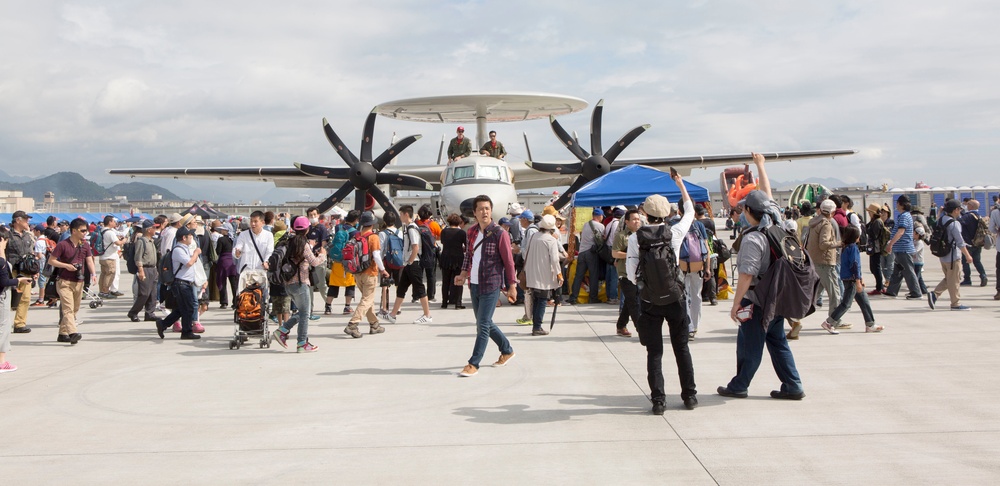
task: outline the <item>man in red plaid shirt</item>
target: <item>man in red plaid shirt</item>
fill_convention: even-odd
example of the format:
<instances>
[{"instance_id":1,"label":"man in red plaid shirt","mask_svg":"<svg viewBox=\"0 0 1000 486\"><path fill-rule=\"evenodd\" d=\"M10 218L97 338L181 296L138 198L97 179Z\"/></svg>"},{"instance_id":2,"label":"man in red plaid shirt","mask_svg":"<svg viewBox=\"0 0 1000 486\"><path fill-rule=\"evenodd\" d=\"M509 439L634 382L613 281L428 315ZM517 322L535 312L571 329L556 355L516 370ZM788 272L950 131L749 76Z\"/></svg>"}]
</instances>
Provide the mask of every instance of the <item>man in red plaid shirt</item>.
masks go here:
<instances>
[{"instance_id":1,"label":"man in red plaid shirt","mask_svg":"<svg viewBox=\"0 0 1000 486\"><path fill-rule=\"evenodd\" d=\"M514 302L517 293L516 278L509 234L492 221L492 201L487 195L479 195L474 200L474 211L478 224L469 228L467 250L461 272L455 279L455 285L464 285L466 281L470 281L472 307L476 315L477 333L473 354L460 374L463 378L476 375L490 338L498 345L501 355L492 366L503 367L514 355L513 349L504 334L493 322L493 314L503 286L506 284L506 294L509 301Z\"/></svg>"}]
</instances>

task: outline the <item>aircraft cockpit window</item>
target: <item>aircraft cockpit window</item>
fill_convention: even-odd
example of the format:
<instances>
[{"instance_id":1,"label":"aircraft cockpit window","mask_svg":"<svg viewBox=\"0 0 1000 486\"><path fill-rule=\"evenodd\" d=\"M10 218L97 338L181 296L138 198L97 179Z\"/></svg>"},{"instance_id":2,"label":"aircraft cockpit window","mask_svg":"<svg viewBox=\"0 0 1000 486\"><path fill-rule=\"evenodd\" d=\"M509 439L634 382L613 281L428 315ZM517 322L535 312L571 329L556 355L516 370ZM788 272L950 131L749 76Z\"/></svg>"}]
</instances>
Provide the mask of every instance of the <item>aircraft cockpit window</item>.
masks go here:
<instances>
[{"instance_id":1,"label":"aircraft cockpit window","mask_svg":"<svg viewBox=\"0 0 1000 486\"><path fill-rule=\"evenodd\" d=\"M475 166L464 166L460 167L453 167L453 180L456 181L464 179L475 178Z\"/></svg>"},{"instance_id":2,"label":"aircraft cockpit window","mask_svg":"<svg viewBox=\"0 0 1000 486\"><path fill-rule=\"evenodd\" d=\"M508 179L506 171L497 166L480 166L479 171L478 178L498 181L508 182Z\"/></svg>"}]
</instances>

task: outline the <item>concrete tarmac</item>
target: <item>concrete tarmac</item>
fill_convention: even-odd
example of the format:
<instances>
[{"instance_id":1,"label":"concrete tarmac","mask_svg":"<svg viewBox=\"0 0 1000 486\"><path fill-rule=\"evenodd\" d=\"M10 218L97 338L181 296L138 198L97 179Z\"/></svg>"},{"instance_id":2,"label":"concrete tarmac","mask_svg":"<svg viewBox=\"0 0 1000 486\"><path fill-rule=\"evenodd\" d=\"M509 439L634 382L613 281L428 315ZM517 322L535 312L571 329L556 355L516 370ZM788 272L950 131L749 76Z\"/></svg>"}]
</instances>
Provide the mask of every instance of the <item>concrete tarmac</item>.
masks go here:
<instances>
[{"instance_id":1,"label":"concrete tarmac","mask_svg":"<svg viewBox=\"0 0 1000 486\"><path fill-rule=\"evenodd\" d=\"M233 312L213 309L202 318L207 330L200 341L181 341L176 333L159 340L151 323L128 321L129 296L107 301L102 308L82 310L82 341L74 346L56 342L58 311L32 307L29 313L30 334L14 334L8 359L20 369L1 376L0 476L5 484L437 484L994 484L1000 476L1000 340L993 251L983 251L990 286L960 288L969 312L951 312L943 295L938 311L929 311L926 300L872 298L876 321L887 328L882 334L867 334L857 306L844 318L855 326L834 337L819 328L828 308L806 319L800 340L790 342L807 396L802 402L773 400L767 394L780 385L765 355L747 399L727 399L714 394L735 372L735 327L728 317L731 301L705 307L700 333L691 345L701 405L693 412L683 409L669 344L664 359L669 408L663 416L651 415L645 373L645 353L637 338L615 336L616 307L600 304L560 308L552 335L532 338L529 327L514 324L523 311L510 305L496 309L495 320L511 340L517 356L504 368L489 367L500 353L491 343L478 376L456 377L471 353L476 334L472 310L432 308L433 324L411 325L421 311L407 300L397 324L386 324L387 332L354 340L342 332L348 317L335 314L310 323L310 337L319 352L301 355L278 346L260 350L253 341L240 350L229 350ZM925 279L932 287L941 277L940 266L928 252ZM123 274L122 285L128 290L132 277Z\"/></svg>"}]
</instances>

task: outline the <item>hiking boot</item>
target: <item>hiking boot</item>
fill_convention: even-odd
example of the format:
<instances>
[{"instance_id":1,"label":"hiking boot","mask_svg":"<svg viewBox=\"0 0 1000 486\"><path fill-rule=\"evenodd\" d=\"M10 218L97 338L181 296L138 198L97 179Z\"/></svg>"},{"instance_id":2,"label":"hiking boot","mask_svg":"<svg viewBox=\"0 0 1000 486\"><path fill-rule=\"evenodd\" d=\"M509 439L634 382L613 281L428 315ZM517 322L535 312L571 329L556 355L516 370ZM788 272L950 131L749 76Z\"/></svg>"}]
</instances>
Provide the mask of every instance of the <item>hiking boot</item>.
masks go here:
<instances>
[{"instance_id":1,"label":"hiking boot","mask_svg":"<svg viewBox=\"0 0 1000 486\"><path fill-rule=\"evenodd\" d=\"M282 347L287 349L287 343L288 333L283 331L279 328L272 333L273 339Z\"/></svg>"},{"instance_id":2,"label":"hiking boot","mask_svg":"<svg viewBox=\"0 0 1000 486\"><path fill-rule=\"evenodd\" d=\"M537 328L539 329L533 329L532 332L532 336L542 336L547 335L550 333L549 332L542 328Z\"/></svg>"},{"instance_id":3,"label":"hiking boot","mask_svg":"<svg viewBox=\"0 0 1000 486\"><path fill-rule=\"evenodd\" d=\"M306 343L298 345L296 352L299 353L309 353L314 352L318 350L317 346L313 345L307 341Z\"/></svg>"},{"instance_id":4,"label":"hiking boot","mask_svg":"<svg viewBox=\"0 0 1000 486\"><path fill-rule=\"evenodd\" d=\"M502 367L506 365L515 355L513 352L508 354L501 354L497 361L492 365L495 367Z\"/></svg>"},{"instance_id":5,"label":"hiking boot","mask_svg":"<svg viewBox=\"0 0 1000 486\"><path fill-rule=\"evenodd\" d=\"M529 325L533 324L533 319L528 317L524 317L517 319L515 322L519 325Z\"/></svg>"},{"instance_id":6,"label":"hiking boot","mask_svg":"<svg viewBox=\"0 0 1000 486\"><path fill-rule=\"evenodd\" d=\"M468 377L475 376L478 372L478 368L468 363L459 374L460 377Z\"/></svg>"},{"instance_id":7,"label":"hiking boot","mask_svg":"<svg viewBox=\"0 0 1000 486\"><path fill-rule=\"evenodd\" d=\"M349 323L347 327L345 327L344 332L345 334L349 335L353 338L359 338L363 337L359 330L357 323Z\"/></svg>"},{"instance_id":8,"label":"hiking boot","mask_svg":"<svg viewBox=\"0 0 1000 486\"><path fill-rule=\"evenodd\" d=\"M376 324L371 325L370 328L369 334L377 334L384 333L385 329L385 328L376 323Z\"/></svg>"}]
</instances>

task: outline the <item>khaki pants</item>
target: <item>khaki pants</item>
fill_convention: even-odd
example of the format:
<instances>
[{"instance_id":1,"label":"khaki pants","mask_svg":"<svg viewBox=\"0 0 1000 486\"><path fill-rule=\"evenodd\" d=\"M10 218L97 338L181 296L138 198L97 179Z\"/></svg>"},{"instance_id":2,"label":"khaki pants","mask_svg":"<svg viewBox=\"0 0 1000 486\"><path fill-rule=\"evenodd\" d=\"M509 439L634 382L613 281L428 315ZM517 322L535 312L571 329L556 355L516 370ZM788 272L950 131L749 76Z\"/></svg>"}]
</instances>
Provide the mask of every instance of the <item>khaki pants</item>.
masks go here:
<instances>
[{"instance_id":1,"label":"khaki pants","mask_svg":"<svg viewBox=\"0 0 1000 486\"><path fill-rule=\"evenodd\" d=\"M80 309L83 285L83 282L74 282L61 279L57 281L57 291L60 298L60 311L62 316L59 325L59 334L64 335L72 334L77 332L76 321L76 315Z\"/></svg>"},{"instance_id":2,"label":"khaki pants","mask_svg":"<svg viewBox=\"0 0 1000 486\"><path fill-rule=\"evenodd\" d=\"M114 279L117 267L115 259L105 259L100 261L100 266L99 289L100 293L105 294L109 293L111 285Z\"/></svg>"},{"instance_id":3,"label":"khaki pants","mask_svg":"<svg viewBox=\"0 0 1000 486\"><path fill-rule=\"evenodd\" d=\"M27 282L21 283L16 287L21 296L15 311L14 322L14 328L22 328L26 326L26 320L29 306L31 302L31 281ZM28 275L15 272L15 278Z\"/></svg>"},{"instance_id":4,"label":"khaki pants","mask_svg":"<svg viewBox=\"0 0 1000 486\"><path fill-rule=\"evenodd\" d=\"M950 296L951 303L951 307L956 307L960 305L960 285L962 266L959 261L948 263L941 263L945 278L940 281L933 291L938 298L947 290Z\"/></svg>"},{"instance_id":5,"label":"khaki pants","mask_svg":"<svg viewBox=\"0 0 1000 486\"><path fill-rule=\"evenodd\" d=\"M356 287L361 293L361 298L350 320L350 324L358 324L362 319L362 317L366 317L371 326L376 326L379 322L373 308L376 290L379 289L378 284L378 276L365 273L355 275L355 283Z\"/></svg>"}]
</instances>

